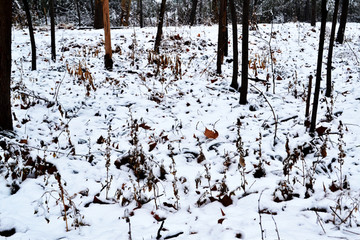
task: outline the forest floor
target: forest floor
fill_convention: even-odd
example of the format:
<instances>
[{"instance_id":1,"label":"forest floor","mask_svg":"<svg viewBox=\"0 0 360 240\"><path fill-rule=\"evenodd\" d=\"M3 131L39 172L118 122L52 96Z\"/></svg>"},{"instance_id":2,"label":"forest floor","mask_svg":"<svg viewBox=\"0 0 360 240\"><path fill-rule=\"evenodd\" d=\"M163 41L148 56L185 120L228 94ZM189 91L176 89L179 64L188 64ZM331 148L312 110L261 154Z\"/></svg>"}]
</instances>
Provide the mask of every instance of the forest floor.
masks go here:
<instances>
[{"instance_id":1,"label":"forest floor","mask_svg":"<svg viewBox=\"0 0 360 240\"><path fill-rule=\"evenodd\" d=\"M164 29L164 37L159 55L152 53L156 28L135 28L112 30L112 41L114 68L112 72L104 69L103 30L57 29L57 61L53 62L50 55L50 34L48 28L37 27L36 35L38 71L31 71L31 56L30 43L27 29L13 29L12 102L14 133L1 132L0 139L0 237L11 236L5 239L246 239L360 239L359 223L360 183L360 24L347 24L345 44L335 46L332 73L334 85L333 97L325 98L325 80L322 81L316 134L311 137L306 126L305 109L310 75L315 76L319 31L319 23L315 29L306 23L258 24L258 30L250 31L249 77L265 81L250 81L247 105L239 105L239 93L229 87L232 75L232 43L229 41L229 56L225 58L221 75L216 75L217 26L169 27ZM322 79L326 79L325 74L330 23L327 27Z\"/></svg>"}]
</instances>

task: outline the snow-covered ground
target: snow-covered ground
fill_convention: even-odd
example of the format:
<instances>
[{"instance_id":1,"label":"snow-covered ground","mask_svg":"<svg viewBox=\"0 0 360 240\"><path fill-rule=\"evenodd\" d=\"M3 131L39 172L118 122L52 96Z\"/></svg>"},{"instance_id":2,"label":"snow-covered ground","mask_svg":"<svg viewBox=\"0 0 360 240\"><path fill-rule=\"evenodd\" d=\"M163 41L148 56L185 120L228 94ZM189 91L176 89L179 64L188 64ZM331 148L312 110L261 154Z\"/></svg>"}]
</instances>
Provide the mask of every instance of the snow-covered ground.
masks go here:
<instances>
[{"instance_id":1,"label":"snow-covered ground","mask_svg":"<svg viewBox=\"0 0 360 240\"><path fill-rule=\"evenodd\" d=\"M319 29L304 23L289 23L276 25L258 24L258 30L250 32L250 77L269 81L250 81L247 105L239 105L239 94L229 87L232 75L232 41L229 41L229 56L225 58L222 76L216 73L217 26L165 28L160 56L152 53L156 28L130 28L111 31L114 67L112 72L104 70L103 30L57 29L57 61L52 63L50 53L50 35L47 28L37 28L36 35L38 71L31 71L31 56L28 30L13 29L13 72L12 93L15 136L0 136L0 235L7 239L248 239L359 239L360 169L360 93L360 24L347 24L345 44L335 46L333 64L334 93L332 98L325 98L325 75L330 23L327 29L317 128L320 135L310 136L304 124L309 75L315 76Z\"/></svg>"}]
</instances>

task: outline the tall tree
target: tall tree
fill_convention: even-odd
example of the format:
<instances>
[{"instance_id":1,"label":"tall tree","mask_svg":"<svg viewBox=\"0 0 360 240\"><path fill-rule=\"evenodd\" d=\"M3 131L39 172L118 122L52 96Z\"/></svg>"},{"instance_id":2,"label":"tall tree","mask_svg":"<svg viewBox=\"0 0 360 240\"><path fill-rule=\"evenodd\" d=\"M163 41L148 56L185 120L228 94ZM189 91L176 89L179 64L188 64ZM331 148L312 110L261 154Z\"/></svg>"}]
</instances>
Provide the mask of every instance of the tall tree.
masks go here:
<instances>
[{"instance_id":1,"label":"tall tree","mask_svg":"<svg viewBox=\"0 0 360 240\"><path fill-rule=\"evenodd\" d=\"M159 53L159 51L162 35L162 31L164 19L166 4L166 0L162 0L160 9L159 20L157 32L155 43L154 50L157 53Z\"/></svg>"},{"instance_id":2,"label":"tall tree","mask_svg":"<svg viewBox=\"0 0 360 240\"><path fill-rule=\"evenodd\" d=\"M231 15L232 24L233 36L233 72L232 81L230 86L236 90L238 90L238 81L237 83L238 75L238 43L237 24L237 17L236 10L234 2L234 0L229 0L230 9Z\"/></svg>"},{"instance_id":3,"label":"tall tree","mask_svg":"<svg viewBox=\"0 0 360 240\"><path fill-rule=\"evenodd\" d=\"M56 59L56 49L55 32L55 18L54 5L54 1L56 0L50 0L49 5L49 9L51 25L51 58L55 63Z\"/></svg>"},{"instance_id":4,"label":"tall tree","mask_svg":"<svg viewBox=\"0 0 360 240\"><path fill-rule=\"evenodd\" d=\"M103 5L104 0L95 0L95 4L94 19L94 28L96 29L100 29L104 28Z\"/></svg>"},{"instance_id":5,"label":"tall tree","mask_svg":"<svg viewBox=\"0 0 360 240\"><path fill-rule=\"evenodd\" d=\"M79 0L75 0L76 8L77 8L78 22L79 28L81 25L81 14Z\"/></svg>"},{"instance_id":6,"label":"tall tree","mask_svg":"<svg viewBox=\"0 0 360 240\"><path fill-rule=\"evenodd\" d=\"M121 7L120 24L122 26L129 26L129 18L130 14L131 0L121 0Z\"/></svg>"},{"instance_id":7,"label":"tall tree","mask_svg":"<svg viewBox=\"0 0 360 240\"><path fill-rule=\"evenodd\" d=\"M12 8L12 0L6 0L1 2L0 7L0 33L1 31L0 40L0 130L12 130L13 128L12 124L11 107L10 92L11 70L11 30Z\"/></svg>"},{"instance_id":8,"label":"tall tree","mask_svg":"<svg viewBox=\"0 0 360 240\"><path fill-rule=\"evenodd\" d=\"M142 28L144 27L143 12L143 1L141 0L139 0L139 4L138 2L139 8L140 22L140 27Z\"/></svg>"},{"instance_id":9,"label":"tall tree","mask_svg":"<svg viewBox=\"0 0 360 240\"><path fill-rule=\"evenodd\" d=\"M198 0L192 0L192 6L190 14L189 22L190 26L193 26L195 22L196 14L196 10L198 2Z\"/></svg>"},{"instance_id":10,"label":"tall tree","mask_svg":"<svg viewBox=\"0 0 360 240\"><path fill-rule=\"evenodd\" d=\"M220 0L219 18L218 22L219 26L218 33L218 40L217 59L217 73L220 74L221 74L222 70L221 69L222 66L225 53L225 45L227 45L227 42L225 42L226 38L226 6L227 0Z\"/></svg>"},{"instance_id":11,"label":"tall tree","mask_svg":"<svg viewBox=\"0 0 360 240\"><path fill-rule=\"evenodd\" d=\"M342 44L344 40L344 37L346 25L348 12L349 0L343 0L342 3L342 9L341 14L339 27L337 35L336 42Z\"/></svg>"},{"instance_id":12,"label":"tall tree","mask_svg":"<svg viewBox=\"0 0 360 240\"><path fill-rule=\"evenodd\" d=\"M242 44L242 72L241 79L240 98L240 104L244 105L247 104L248 81L248 50L249 30L249 10L250 0L244 0L243 3L243 17L242 22L243 28L242 33L243 31Z\"/></svg>"},{"instance_id":13,"label":"tall tree","mask_svg":"<svg viewBox=\"0 0 360 240\"><path fill-rule=\"evenodd\" d=\"M331 32L330 39L328 54L327 67L327 76L326 74L327 79L326 92L325 96L328 97L332 96L331 95L332 89L332 82L331 84L332 78L331 74L332 72L332 62L333 50L335 38L335 31L336 27L337 19L339 4L339 0L335 0L334 12L333 15Z\"/></svg>"},{"instance_id":14,"label":"tall tree","mask_svg":"<svg viewBox=\"0 0 360 240\"><path fill-rule=\"evenodd\" d=\"M103 19L104 25L105 45L105 59L104 57L105 63L105 68L108 70L112 70L113 66L112 54L111 41L110 25L109 6L109 0L104 0L103 3Z\"/></svg>"},{"instance_id":15,"label":"tall tree","mask_svg":"<svg viewBox=\"0 0 360 240\"><path fill-rule=\"evenodd\" d=\"M311 0L311 26L315 26L316 24L316 0Z\"/></svg>"},{"instance_id":16,"label":"tall tree","mask_svg":"<svg viewBox=\"0 0 360 240\"><path fill-rule=\"evenodd\" d=\"M30 38L32 55L32 70L36 70L36 47L34 35L32 22L31 13L30 15L29 5L27 0L23 0L24 7L26 14L28 25Z\"/></svg>"},{"instance_id":17,"label":"tall tree","mask_svg":"<svg viewBox=\"0 0 360 240\"><path fill-rule=\"evenodd\" d=\"M327 14L327 10L326 6L327 2L326 0L322 0L321 7L321 23L320 36L318 54L317 64L316 79L314 94L313 107L310 129L310 133L314 133L315 132L316 124L317 113L319 98L320 92L322 63L324 44L325 34L326 22Z\"/></svg>"}]
</instances>

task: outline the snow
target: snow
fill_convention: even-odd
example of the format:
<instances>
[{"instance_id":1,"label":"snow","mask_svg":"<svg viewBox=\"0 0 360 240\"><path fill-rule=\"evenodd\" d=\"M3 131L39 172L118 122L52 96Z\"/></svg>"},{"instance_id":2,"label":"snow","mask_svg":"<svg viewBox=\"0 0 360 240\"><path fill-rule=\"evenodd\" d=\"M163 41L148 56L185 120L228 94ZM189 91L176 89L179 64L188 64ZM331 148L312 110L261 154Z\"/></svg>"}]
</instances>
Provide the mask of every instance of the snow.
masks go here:
<instances>
[{"instance_id":1,"label":"snow","mask_svg":"<svg viewBox=\"0 0 360 240\"><path fill-rule=\"evenodd\" d=\"M258 24L259 30L251 31L249 57L256 63L257 78L264 79L270 76L268 85L250 80L248 105L239 105L239 94L229 88L232 72L232 43L229 41L229 56L225 58L222 75L216 75L217 26L177 27L165 27L161 51L162 59L152 53L156 28L134 28L111 30L114 68L111 72L104 70L103 30L56 30L57 44L57 61L52 63L50 55L50 36L48 28L37 28L36 33L38 71L31 71L30 41L26 29L13 29L12 97L14 118L15 138L0 135L0 232L15 228L17 233L5 239L169 239L261 239L261 225L264 239L358 239L360 184L359 106L360 66L358 62L360 41L360 24L348 23L346 33L346 43L335 46L333 64L334 98L324 98L325 80L322 84L317 127L327 127L324 135L310 136L305 126L305 104L309 75L315 75L319 31L319 26L312 28L309 24L296 22L283 24ZM301 153L286 177L283 170L296 149ZM275 94L273 88L270 46L274 53ZM141 162L136 171L125 161L131 161L131 156L138 156L136 161ZM206 128L220 133L216 139L208 138L204 133ZM245 155L245 168L240 165L240 142ZM266 175L255 179L254 174L261 165ZM63 189L68 227L66 232L65 214L61 194ZM250 77L255 78L255 68L249 68ZM277 131L271 106L278 118ZM343 189L336 188L341 181L347 184ZM329 39L330 28L328 23L326 39ZM325 76L326 64L323 64L323 80ZM328 41L326 44L324 63L327 55ZM346 156L339 157L342 148ZM156 62L164 63L157 69ZM273 36L269 45L271 28ZM167 174L161 174L161 167ZM59 187L58 172L61 177Z\"/></svg>"}]
</instances>

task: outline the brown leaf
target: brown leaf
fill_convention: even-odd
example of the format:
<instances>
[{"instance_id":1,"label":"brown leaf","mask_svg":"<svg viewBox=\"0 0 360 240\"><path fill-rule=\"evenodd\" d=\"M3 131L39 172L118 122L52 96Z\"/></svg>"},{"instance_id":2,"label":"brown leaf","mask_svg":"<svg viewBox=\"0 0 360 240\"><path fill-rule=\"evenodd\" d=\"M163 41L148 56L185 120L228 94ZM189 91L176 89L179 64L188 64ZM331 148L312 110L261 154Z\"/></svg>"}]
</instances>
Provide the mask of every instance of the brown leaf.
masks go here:
<instances>
[{"instance_id":1,"label":"brown leaf","mask_svg":"<svg viewBox=\"0 0 360 240\"><path fill-rule=\"evenodd\" d=\"M219 135L219 133L215 130L210 130L207 128L205 128L205 130L204 134L207 138L212 139L216 139Z\"/></svg>"},{"instance_id":2,"label":"brown leaf","mask_svg":"<svg viewBox=\"0 0 360 240\"><path fill-rule=\"evenodd\" d=\"M220 208L222 215L223 216L225 216L226 215L222 209Z\"/></svg>"},{"instance_id":3,"label":"brown leaf","mask_svg":"<svg viewBox=\"0 0 360 240\"><path fill-rule=\"evenodd\" d=\"M157 143L155 142L150 142L149 145L149 151L150 153L153 149L154 151L155 146L156 148Z\"/></svg>"},{"instance_id":4,"label":"brown leaf","mask_svg":"<svg viewBox=\"0 0 360 240\"><path fill-rule=\"evenodd\" d=\"M282 77L278 75L276 79L277 80L282 80Z\"/></svg>"},{"instance_id":5,"label":"brown leaf","mask_svg":"<svg viewBox=\"0 0 360 240\"><path fill-rule=\"evenodd\" d=\"M326 127L321 126L317 128L316 131L317 132L319 136L323 135L328 128Z\"/></svg>"},{"instance_id":6,"label":"brown leaf","mask_svg":"<svg viewBox=\"0 0 360 240\"><path fill-rule=\"evenodd\" d=\"M220 218L222 219L218 219L218 224L222 224L225 219L226 218Z\"/></svg>"},{"instance_id":7,"label":"brown leaf","mask_svg":"<svg viewBox=\"0 0 360 240\"><path fill-rule=\"evenodd\" d=\"M150 130L152 128L144 123L142 123L138 126L146 130Z\"/></svg>"},{"instance_id":8,"label":"brown leaf","mask_svg":"<svg viewBox=\"0 0 360 240\"><path fill-rule=\"evenodd\" d=\"M231 196L225 195L223 198L219 199L219 203L220 201L225 207L230 206L233 202L233 200L229 197Z\"/></svg>"},{"instance_id":9,"label":"brown leaf","mask_svg":"<svg viewBox=\"0 0 360 240\"><path fill-rule=\"evenodd\" d=\"M21 139L19 143L24 144L28 144L28 140L26 139Z\"/></svg>"},{"instance_id":10,"label":"brown leaf","mask_svg":"<svg viewBox=\"0 0 360 240\"><path fill-rule=\"evenodd\" d=\"M240 159L240 164L244 169L246 165L245 162L245 158L241 156Z\"/></svg>"}]
</instances>

